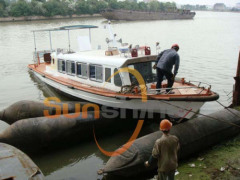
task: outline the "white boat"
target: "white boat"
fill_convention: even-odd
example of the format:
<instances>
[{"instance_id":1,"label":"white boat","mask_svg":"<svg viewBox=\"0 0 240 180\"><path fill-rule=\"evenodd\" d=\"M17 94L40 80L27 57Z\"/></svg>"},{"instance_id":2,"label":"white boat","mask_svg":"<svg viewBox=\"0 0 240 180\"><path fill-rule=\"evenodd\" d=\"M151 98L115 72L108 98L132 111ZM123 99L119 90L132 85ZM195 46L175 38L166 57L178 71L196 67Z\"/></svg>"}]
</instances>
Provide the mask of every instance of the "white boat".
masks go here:
<instances>
[{"instance_id":1,"label":"white boat","mask_svg":"<svg viewBox=\"0 0 240 180\"><path fill-rule=\"evenodd\" d=\"M79 38L86 43L81 47L88 48L78 52L74 52L69 49L67 50L59 49L55 50L37 51L35 42L35 53L36 60L34 64L29 64L28 67L40 80L52 87L68 95L100 105L117 108L132 109L140 110L150 112L165 114L179 118L185 118L190 119L201 107L205 102L217 100L219 96L217 93L211 91L211 86L203 88L202 83L195 85L190 82L185 82L184 78L176 78L175 82L171 91L175 94L164 93L156 94L156 83L157 79L156 72L152 67L156 59L156 55L151 55L151 51L148 46L132 48L127 46L121 47L115 46L118 42L112 33L106 42L114 44L106 50L99 49L90 51L89 44L91 36L89 32L89 41L85 38ZM33 31L35 40L35 33L39 31L48 31L50 35L52 31L66 30L69 31L75 29L89 29L96 28L96 26L80 25L75 26L66 26L58 28L43 30L39 30ZM132 72L139 72L141 76L135 76L125 70L128 68ZM166 92L166 86L167 82L163 80L163 87L160 92ZM142 78L145 83L135 83ZM50 37L50 45L51 43L51 35Z\"/></svg>"}]
</instances>

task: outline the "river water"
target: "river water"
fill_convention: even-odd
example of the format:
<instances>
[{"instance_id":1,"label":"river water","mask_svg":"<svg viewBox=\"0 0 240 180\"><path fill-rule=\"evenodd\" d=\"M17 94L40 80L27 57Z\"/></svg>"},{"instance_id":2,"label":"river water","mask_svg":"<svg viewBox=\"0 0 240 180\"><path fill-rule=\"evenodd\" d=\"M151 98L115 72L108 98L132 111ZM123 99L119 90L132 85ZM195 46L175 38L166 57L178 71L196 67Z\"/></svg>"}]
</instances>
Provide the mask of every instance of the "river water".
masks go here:
<instances>
[{"instance_id":1,"label":"river water","mask_svg":"<svg viewBox=\"0 0 240 180\"><path fill-rule=\"evenodd\" d=\"M168 48L174 43L178 43L180 46L179 54L181 59L180 67L178 76L191 80L206 82L212 85L212 89L220 94L220 102L227 106L231 103L232 91L234 82L233 77L236 73L238 55L240 48L240 13L220 12L198 12L193 20L152 21L130 22L113 22L112 26L118 38L122 38L124 42L132 44L147 45L151 46L152 52L155 53L155 43L160 41L160 46L162 50ZM27 65L32 62L34 47L33 35L31 30L52 28L69 25L84 24L96 25L100 28L92 30L92 37L93 49L99 45L104 49L106 46L105 39L108 33L104 28L105 20L101 18L87 19L60 20L44 21L5 23L0 23L0 110L19 100L44 100L45 97L52 96L57 96L64 100L65 99L41 83L33 79L28 72ZM101 154L94 142L87 142L72 147L38 155L31 156L49 180L68 179L94 180L98 177L96 172L109 158ZM100 142L104 148L113 150L125 142L129 137L129 133L120 133L104 139ZM61 47L68 48L67 32L57 32L52 34L53 48ZM49 48L49 37L47 32L36 33L37 50ZM77 43L76 39L78 35L88 35L88 30L75 30L70 33L71 48L77 50ZM222 108L217 102L211 102L204 105L199 112L208 114Z\"/></svg>"}]
</instances>

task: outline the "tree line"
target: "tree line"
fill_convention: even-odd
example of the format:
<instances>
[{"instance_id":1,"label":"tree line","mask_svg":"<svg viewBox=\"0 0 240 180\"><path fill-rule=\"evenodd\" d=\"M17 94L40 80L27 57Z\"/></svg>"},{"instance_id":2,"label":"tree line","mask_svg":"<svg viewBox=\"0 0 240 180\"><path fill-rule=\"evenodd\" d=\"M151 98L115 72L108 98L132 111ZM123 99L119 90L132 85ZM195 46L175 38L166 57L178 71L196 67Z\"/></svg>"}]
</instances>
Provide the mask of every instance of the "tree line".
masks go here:
<instances>
[{"instance_id":1,"label":"tree line","mask_svg":"<svg viewBox=\"0 0 240 180\"><path fill-rule=\"evenodd\" d=\"M49 1L43 0L33 0L29 2L25 0L18 0L14 2L5 0L0 0L0 17L5 17L12 16L16 17L23 16L42 16L51 17L57 15L66 16L70 16L74 14L80 15L83 14L92 14L99 13L105 9L125 9L129 10L160 11L173 11L177 9L175 2L164 2L152 1L148 3L142 2L137 3L136 1L128 1L106 0L47 0Z\"/></svg>"}]
</instances>

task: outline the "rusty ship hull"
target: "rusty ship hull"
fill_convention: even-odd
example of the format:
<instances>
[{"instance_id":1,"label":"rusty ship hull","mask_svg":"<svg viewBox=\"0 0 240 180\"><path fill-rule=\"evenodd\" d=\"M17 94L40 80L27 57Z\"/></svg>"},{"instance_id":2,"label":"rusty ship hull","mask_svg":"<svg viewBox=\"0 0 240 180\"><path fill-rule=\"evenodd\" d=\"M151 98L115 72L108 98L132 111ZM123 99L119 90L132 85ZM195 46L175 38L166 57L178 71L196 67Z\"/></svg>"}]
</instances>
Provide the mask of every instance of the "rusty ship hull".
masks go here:
<instances>
[{"instance_id":1,"label":"rusty ship hull","mask_svg":"<svg viewBox=\"0 0 240 180\"><path fill-rule=\"evenodd\" d=\"M191 11L187 10L172 12L153 12L141 11L123 10L113 10L109 9L101 12L102 16L107 19L110 20L124 20L129 21L148 20L167 20L186 19L193 19L196 13Z\"/></svg>"}]
</instances>

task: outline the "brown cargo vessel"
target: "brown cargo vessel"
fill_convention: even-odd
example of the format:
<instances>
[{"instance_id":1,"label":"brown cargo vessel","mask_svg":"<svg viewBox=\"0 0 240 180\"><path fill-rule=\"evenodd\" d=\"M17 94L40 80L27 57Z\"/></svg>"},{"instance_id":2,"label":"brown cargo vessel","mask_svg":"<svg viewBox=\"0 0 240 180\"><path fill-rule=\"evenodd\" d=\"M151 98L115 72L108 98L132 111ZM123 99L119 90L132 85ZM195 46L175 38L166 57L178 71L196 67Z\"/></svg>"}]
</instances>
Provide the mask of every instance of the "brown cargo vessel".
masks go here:
<instances>
[{"instance_id":1,"label":"brown cargo vessel","mask_svg":"<svg viewBox=\"0 0 240 180\"><path fill-rule=\"evenodd\" d=\"M101 12L101 13L103 17L109 20L125 20L129 21L146 20L166 20L185 19L193 19L196 13L189 10L185 10L167 11L160 11L156 12L146 11L139 11L125 10L121 9L119 10L107 9Z\"/></svg>"}]
</instances>

